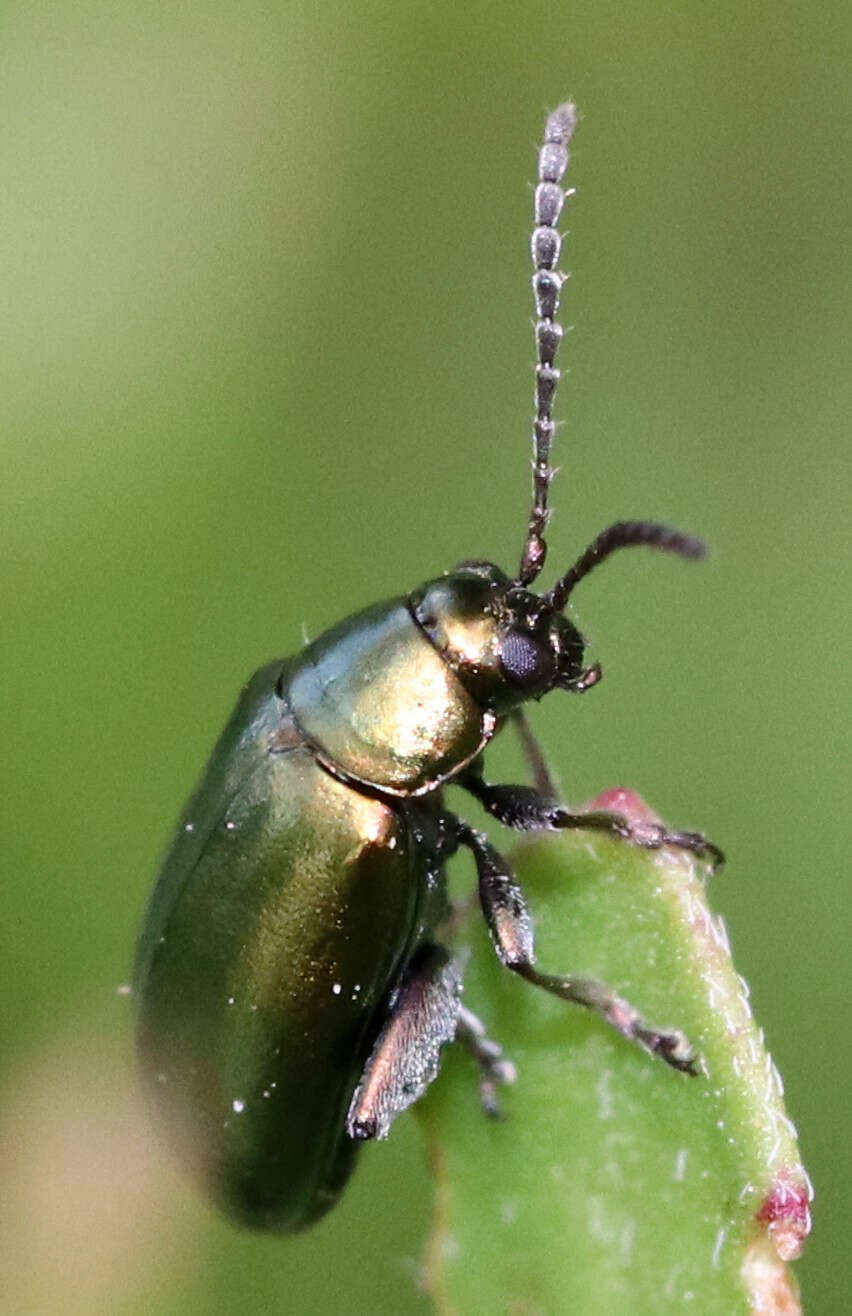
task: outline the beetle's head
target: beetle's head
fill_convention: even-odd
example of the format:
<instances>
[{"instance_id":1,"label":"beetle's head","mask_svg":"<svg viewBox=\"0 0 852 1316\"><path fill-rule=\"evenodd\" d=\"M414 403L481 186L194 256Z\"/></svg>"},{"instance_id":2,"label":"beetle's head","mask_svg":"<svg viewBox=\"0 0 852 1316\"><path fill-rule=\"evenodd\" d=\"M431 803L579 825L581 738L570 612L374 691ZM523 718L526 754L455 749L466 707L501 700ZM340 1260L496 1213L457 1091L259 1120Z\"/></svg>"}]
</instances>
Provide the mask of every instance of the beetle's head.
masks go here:
<instances>
[{"instance_id":1,"label":"beetle's head","mask_svg":"<svg viewBox=\"0 0 852 1316\"><path fill-rule=\"evenodd\" d=\"M576 584L617 548L642 544L690 558L701 558L705 550L700 540L651 522L618 522L602 532L549 592L537 594L490 562L466 560L443 577L428 582L411 596L411 606L416 620L468 690L481 705L502 716L529 699L537 699L557 688L580 694L597 684L603 675L599 665L584 666L585 639L563 611Z\"/></svg>"},{"instance_id":2,"label":"beetle's head","mask_svg":"<svg viewBox=\"0 0 852 1316\"><path fill-rule=\"evenodd\" d=\"M599 679L600 669L583 670L584 639L570 620L545 606L544 599L509 579L499 567L487 562L465 561L443 577L427 583L412 599L416 619L466 688L482 706L502 715L529 699L538 699L555 687L581 692Z\"/></svg>"}]
</instances>

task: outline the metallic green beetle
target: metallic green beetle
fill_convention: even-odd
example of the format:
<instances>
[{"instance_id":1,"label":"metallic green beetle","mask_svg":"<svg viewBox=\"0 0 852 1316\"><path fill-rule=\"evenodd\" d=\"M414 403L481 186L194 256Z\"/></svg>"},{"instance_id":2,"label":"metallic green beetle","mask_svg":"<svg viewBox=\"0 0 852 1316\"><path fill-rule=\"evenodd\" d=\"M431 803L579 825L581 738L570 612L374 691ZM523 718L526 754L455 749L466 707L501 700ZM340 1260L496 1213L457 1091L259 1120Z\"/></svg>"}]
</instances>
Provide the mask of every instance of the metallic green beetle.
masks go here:
<instances>
[{"instance_id":1,"label":"metallic green beetle","mask_svg":"<svg viewBox=\"0 0 852 1316\"><path fill-rule=\"evenodd\" d=\"M444 866L460 845L473 851L481 901L498 955L508 967L541 988L599 1011L617 1029L682 1072L695 1072L694 1056L682 1033L653 1028L604 984L537 971L530 914L512 870L486 838L447 810L442 787L450 782L471 792L497 820L514 828L599 828L644 846L677 845L720 859L718 850L698 834L638 826L610 813L571 813L557 802L541 755L525 722L521 705L556 688L580 693L596 685L602 671L583 662L584 640L563 612L574 586L614 549L644 544L688 557L702 556L700 541L651 522L619 522L604 531L548 593L529 589L544 565L559 324L559 218L575 109L568 103L549 116L540 157L532 245L537 347L532 512L519 571L511 578L489 562L467 562L409 594L368 608L325 633L294 658L270 663L249 681L184 814L151 899L138 948L134 982L143 1068L172 1139L209 1194L233 1217L250 1225L287 1231L304 1227L328 1210L347 1181L360 1141L386 1136L394 1118L420 1096L437 1072L441 1047L454 1039L466 1045L479 1064L485 1110L496 1112L495 1086L513 1079L512 1067L460 999L460 970L436 939L446 908ZM515 721L535 774L534 787L489 785L483 777L482 752L508 720Z\"/></svg>"}]
</instances>

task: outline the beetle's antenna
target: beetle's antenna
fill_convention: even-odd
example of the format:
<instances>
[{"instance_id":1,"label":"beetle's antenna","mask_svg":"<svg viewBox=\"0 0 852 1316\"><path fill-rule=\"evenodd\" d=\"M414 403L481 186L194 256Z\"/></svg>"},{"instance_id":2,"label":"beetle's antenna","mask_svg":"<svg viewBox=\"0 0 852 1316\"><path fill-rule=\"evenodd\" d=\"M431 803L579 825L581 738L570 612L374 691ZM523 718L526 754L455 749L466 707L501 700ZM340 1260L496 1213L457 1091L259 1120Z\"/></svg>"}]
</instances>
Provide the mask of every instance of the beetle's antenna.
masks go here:
<instances>
[{"instance_id":1,"label":"beetle's antenna","mask_svg":"<svg viewBox=\"0 0 852 1316\"><path fill-rule=\"evenodd\" d=\"M545 562L547 546L543 536L550 518L548 503L550 483L555 473L550 461L550 452L556 426L552 418L552 406L560 374L554 363L563 332L557 318L561 290L567 276L557 269L561 248L561 235L556 226L566 197L561 182L570 158L568 147L577 123L577 111L573 102L566 102L550 114L546 121L544 141L539 154L538 183L535 190L534 219L531 247L534 270L532 281L537 319L535 327L537 358L535 369L535 414L533 434L533 498L528 530L519 570L519 582L527 586L538 576Z\"/></svg>"},{"instance_id":2,"label":"beetle's antenna","mask_svg":"<svg viewBox=\"0 0 852 1316\"><path fill-rule=\"evenodd\" d=\"M641 521L624 521L615 523L600 533L570 569L543 598L545 609L552 611L561 611L578 582L617 549L632 546L646 546L673 553L688 559L702 559L706 554L706 546L701 540L660 523Z\"/></svg>"}]
</instances>

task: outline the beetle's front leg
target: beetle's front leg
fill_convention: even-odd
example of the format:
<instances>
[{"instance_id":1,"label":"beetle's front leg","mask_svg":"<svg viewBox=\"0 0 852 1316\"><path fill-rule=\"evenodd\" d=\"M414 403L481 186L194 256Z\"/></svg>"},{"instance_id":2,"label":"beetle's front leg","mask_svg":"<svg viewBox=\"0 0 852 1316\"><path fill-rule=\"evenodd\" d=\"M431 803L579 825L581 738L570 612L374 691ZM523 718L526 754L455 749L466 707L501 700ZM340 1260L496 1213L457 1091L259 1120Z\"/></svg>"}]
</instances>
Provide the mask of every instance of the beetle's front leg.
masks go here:
<instances>
[{"instance_id":1,"label":"beetle's front leg","mask_svg":"<svg viewBox=\"0 0 852 1316\"><path fill-rule=\"evenodd\" d=\"M573 813L536 787L517 785L497 785L486 783L482 777L481 762L455 779L457 784L470 792L492 816L505 825L517 830L546 830L585 829L602 831L643 848L658 849L667 845L686 850L710 861L715 871L724 861L724 854L715 844L698 832L670 830L657 823L632 821L617 813L601 810Z\"/></svg>"},{"instance_id":2,"label":"beetle's front leg","mask_svg":"<svg viewBox=\"0 0 852 1316\"><path fill-rule=\"evenodd\" d=\"M678 1070L694 1075L700 1072L696 1055L684 1034L678 1030L662 1030L649 1025L632 1005L601 981L569 975L544 974L536 969L532 921L522 889L511 868L483 834L459 821L459 841L473 852L478 871L480 900L497 953L506 966L533 984L564 1000L574 1002L594 1010L623 1035Z\"/></svg>"}]
</instances>

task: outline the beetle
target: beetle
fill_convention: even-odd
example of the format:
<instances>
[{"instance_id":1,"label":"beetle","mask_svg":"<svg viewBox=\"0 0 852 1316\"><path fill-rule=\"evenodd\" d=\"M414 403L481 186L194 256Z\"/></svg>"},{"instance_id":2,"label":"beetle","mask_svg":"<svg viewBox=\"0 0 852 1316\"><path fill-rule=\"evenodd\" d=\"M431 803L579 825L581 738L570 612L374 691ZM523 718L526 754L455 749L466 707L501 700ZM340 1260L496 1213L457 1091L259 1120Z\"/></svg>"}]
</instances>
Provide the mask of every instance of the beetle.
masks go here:
<instances>
[{"instance_id":1,"label":"beetle","mask_svg":"<svg viewBox=\"0 0 852 1316\"><path fill-rule=\"evenodd\" d=\"M601 666L584 664L584 639L564 611L576 585L615 550L641 544L693 559L704 555L700 540L650 521L620 521L604 530L547 592L532 589L545 563L560 323L559 220L576 110L569 101L547 117L535 191L532 247L536 354L532 507L519 568L513 576L488 561L466 561L407 594L369 607L328 630L293 657L263 666L246 686L180 822L149 903L138 945L134 978L141 1066L172 1140L210 1196L235 1220L257 1227L293 1232L314 1222L334 1203L353 1169L360 1143L386 1136L395 1118L420 1097L437 1073L441 1048L455 1039L467 1047L478 1063L484 1108L497 1114L497 1085L513 1080L513 1068L461 999L461 969L440 943L440 927L448 912L444 866L461 846L476 860L480 903L502 963L531 984L596 1011L624 1035L684 1074L696 1073L697 1059L681 1031L654 1027L605 984L542 972L536 967L532 919L517 877L490 840L446 807L445 786L462 787L500 823L516 829L593 828L645 847L678 846L718 863L722 854L700 834L635 823L611 812L572 812L559 802L522 707L556 689L581 694L599 683ZM484 775L483 750L509 722L519 731L536 784L494 785Z\"/></svg>"}]
</instances>

